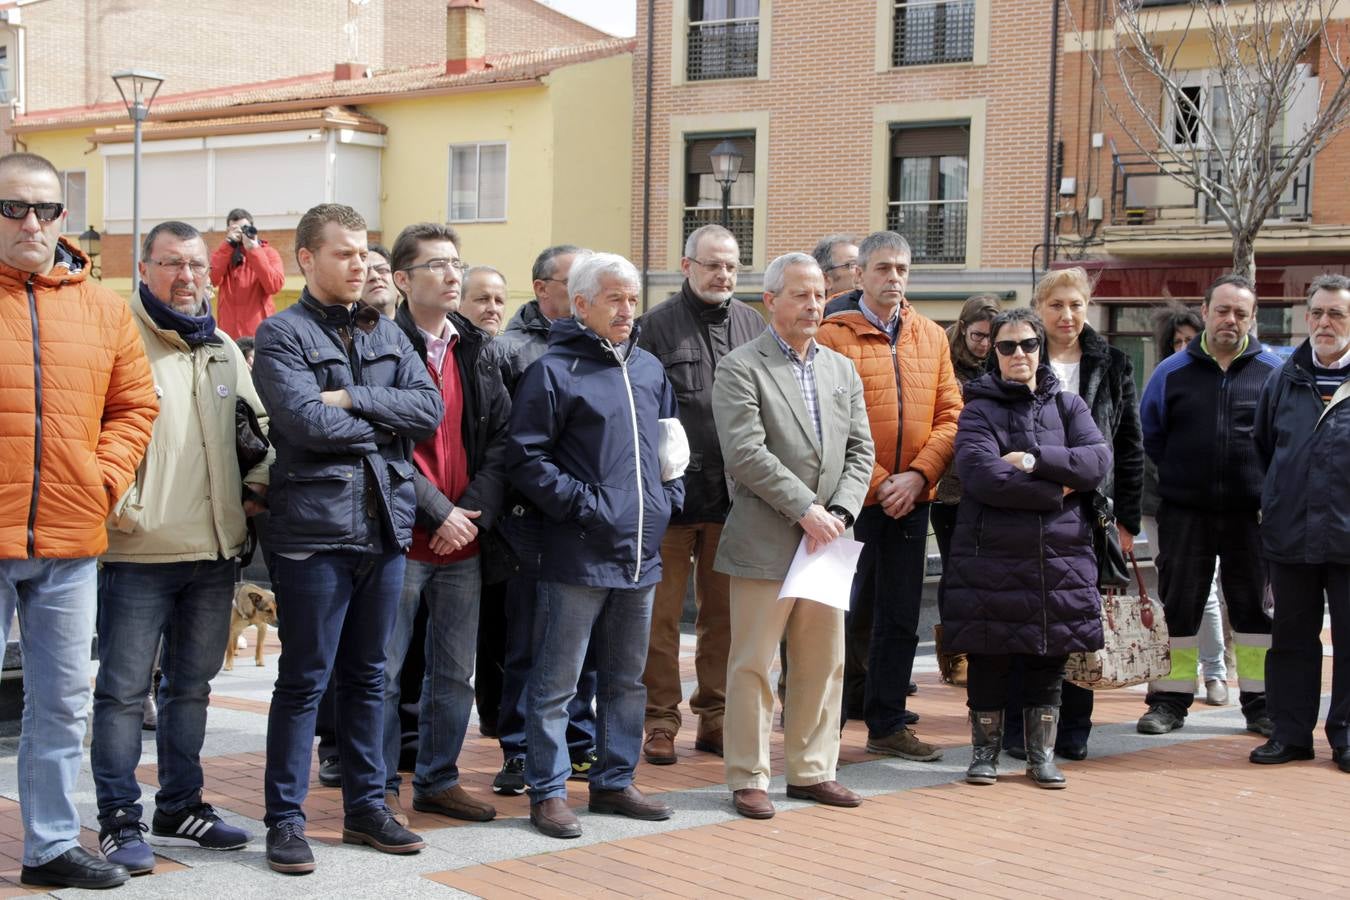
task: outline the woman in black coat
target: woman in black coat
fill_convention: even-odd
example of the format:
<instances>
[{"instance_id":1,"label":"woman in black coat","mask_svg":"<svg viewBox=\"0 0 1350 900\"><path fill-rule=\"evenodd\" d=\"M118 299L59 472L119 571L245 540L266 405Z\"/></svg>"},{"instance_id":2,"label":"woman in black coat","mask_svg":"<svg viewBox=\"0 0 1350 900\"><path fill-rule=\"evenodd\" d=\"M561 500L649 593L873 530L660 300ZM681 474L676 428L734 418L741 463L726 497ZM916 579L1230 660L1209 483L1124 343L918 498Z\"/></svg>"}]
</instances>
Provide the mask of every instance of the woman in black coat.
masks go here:
<instances>
[{"instance_id":1,"label":"woman in black coat","mask_svg":"<svg viewBox=\"0 0 1350 900\"><path fill-rule=\"evenodd\" d=\"M1078 492L1095 490L1109 470L1112 453L1081 399L1064 393L1051 369L1040 361L1045 332L1035 313L1025 308L1001 313L992 324L998 370L967 384L954 455L963 490L943 613L944 632L951 650L968 653L968 696L974 753L966 781L977 784L994 783L1008 697L1007 673L1016 661L1024 673L1020 707L1028 774L1040 787L1064 787L1064 778L1052 761L1064 663L1068 653L1101 648L1100 598L1090 522Z\"/></svg>"},{"instance_id":2,"label":"woman in black coat","mask_svg":"<svg viewBox=\"0 0 1350 900\"><path fill-rule=\"evenodd\" d=\"M1144 457L1137 393L1131 358L1110 344L1085 322L1092 295L1088 275L1081 266L1051 271L1038 282L1033 297L1033 308L1041 317L1048 337L1043 359L1054 371L1064 391L1083 398L1098 428L1113 450L1114 463L1096 491L1112 503L1122 548L1128 552L1141 528ZM1085 758L1092 724L1093 693L1068 683L1064 687L1060 725L1055 747L1060 756L1075 760ZM1016 755L1022 742L1014 726L1005 736L1005 748Z\"/></svg>"}]
</instances>

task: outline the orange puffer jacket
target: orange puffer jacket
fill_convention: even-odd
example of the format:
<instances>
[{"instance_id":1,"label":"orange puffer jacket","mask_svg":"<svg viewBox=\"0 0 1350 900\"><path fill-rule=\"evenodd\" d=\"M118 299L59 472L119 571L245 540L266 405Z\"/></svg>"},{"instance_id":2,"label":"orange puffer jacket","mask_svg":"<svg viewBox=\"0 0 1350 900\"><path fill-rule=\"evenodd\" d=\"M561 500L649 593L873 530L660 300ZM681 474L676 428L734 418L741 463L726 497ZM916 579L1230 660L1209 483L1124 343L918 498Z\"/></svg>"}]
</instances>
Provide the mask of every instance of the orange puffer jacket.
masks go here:
<instances>
[{"instance_id":1,"label":"orange puffer jacket","mask_svg":"<svg viewBox=\"0 0 1350 900\"><path fill-rule=\"evenodd\" d=\"M130 486L149 442L158 407L150 370L127 304L120 296L87 279L88 259L62 239L53 269L48 275L31 275L0 263L0 558L80 558L100 555L107 546L105 521L113 501Z\"/></svg>"},{"instance_id":2,"label":"orange puffer jacket","mask_svg":"<svg viewBox=\"0 0 1350 900\"><path fill-rule=\"evenodd\" d=\"M934 322L911 309L903 317L900 333L893 348L886 334L869 322L860 310L833 314L820 325L817 341L851 359L861 377L876 454L866 505L877 503L876 490L889 475L913 469L924 475L929 485L923 499L932 501L936 485L952 459L958 418L963 406L960 385L955 377L946 332Z\"/></svg>"}]
</instances>

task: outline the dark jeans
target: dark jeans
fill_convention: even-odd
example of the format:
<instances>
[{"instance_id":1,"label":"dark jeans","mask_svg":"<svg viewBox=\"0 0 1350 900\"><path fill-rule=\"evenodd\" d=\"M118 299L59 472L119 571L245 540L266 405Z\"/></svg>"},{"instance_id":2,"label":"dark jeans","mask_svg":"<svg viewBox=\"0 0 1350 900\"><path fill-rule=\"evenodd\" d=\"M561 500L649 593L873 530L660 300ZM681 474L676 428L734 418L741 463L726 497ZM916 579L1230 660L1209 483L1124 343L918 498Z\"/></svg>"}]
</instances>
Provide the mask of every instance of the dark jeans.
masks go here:
<instances>
[{"instance_id":1,"label":"dark jeans","mask_svg":"<svg viewBox=\"0 0 1350 900\"><path fill-rule=\"evenodd\" d=\"M394 625L406 562L403 553L365 554L346 552L318 552L303 560L276 558L279 635L282 647L268 722L264 822L269 828L287 820L304 821L303 803L308 790L317 708L331 675L335 689L335 728L342 765L344 811L359 814L383 803L385 772L382 744L385 648Z\"/></svg>"},{"instance_id":2,"label":"dark jeans","mask_svg":"<svg viewBox=\"0 0 1350 900\"><path fill-rule=\"evenodd\" d=\"M1024 674L1021 705L1015 713L1005 718L1005 729L1010 718L1021 719L1021 709L1040 706L1056 707L1060 705L1062 678L1067 655L1037 656L1026 654L981 654L971 653L966 656L968 661L967 704L972 711L991 711L1005 708L1008 697L1008 675L1014 664L1020 664Z\"/></svg>"},{"instance_id":3,"label":"dark jeans","mask_svg":"<svg viewBox=\"0 0 1350 900\"><path fill-rule=\"evenodd\" d=\"M339 757L336 729L336 699L334 686L331 678L322 696L316 715L316 736L318 740L318 757L321 761Z\"/></svg>"},{"instance_id":4,"label":"dark jeans","mask_svg":"<svg viewBox=\"0 0 1350 900\"><path fill-rule=\"evenodd\" d=\"M1272 561L1267 564L1275 599L1272 644L1266 657L1267 709L1275 727L1273 738L1289 746L1311 747L1319 710L1324 649L1320 639L1325 605L1330 607L1332 642L1334 648L1331 699L1325 726L1326 737L1333 748L1350 747L1350 651L1350 565L1291 565Z\"/></svg>"},{"instance_id":5,"label":"dark jeans","mask_svg":"<svg viewBox=\"0 0 1350 900\"><path fill-rule=\"evenodd\" d=\"M479 721L490 729L497 728L502 694L507 632L505 595L507 583L499 582L491 585L483 584L479 611L474 686L476 708Z\"/></svg>"},{"instance_id":6,"label":"dark jeans","mask_svg":"<svg viewBox=\"0 0 1350 900\"><path fill-rule=\"evenodd\" d=\"M943 576L938 585L938 601L939 619L943 613L947 566L959 508L959 504L948 504L935 502L930 505L930 519L943 567Z\"/></svg>"},{"instance_id":7,"label":"dark jeans","mask_svg":"<svg viewBox=\"0 0 1350 900\"><path fill-rule=\"evenodd\" d=\"M849 620L869 608L871 612L872 628L863 713L870 738L883 738L905 728L906 700L918 639L917 631L925 570L929 503L921 503L900 520L889 517L878 504L864 507L854 526L855 538L864 544L853 584Z\"/></svg>"}]
</instances>

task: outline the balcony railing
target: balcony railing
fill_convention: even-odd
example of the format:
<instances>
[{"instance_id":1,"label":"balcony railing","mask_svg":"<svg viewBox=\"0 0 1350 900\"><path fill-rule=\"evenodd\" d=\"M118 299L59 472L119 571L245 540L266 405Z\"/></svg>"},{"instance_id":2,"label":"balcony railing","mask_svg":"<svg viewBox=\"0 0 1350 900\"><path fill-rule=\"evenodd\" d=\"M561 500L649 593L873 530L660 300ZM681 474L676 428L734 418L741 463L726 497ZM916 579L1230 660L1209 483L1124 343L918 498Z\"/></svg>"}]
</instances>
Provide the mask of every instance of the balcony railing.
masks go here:
<instances>
[{"instance_id":1,"label":"balcony railing","mask_svg":"<svg viewBox=\"0 0 1350 900\"><path fill-rule=\"evenodd\" d=\"M1111 225L1136 226L1163 224L1211 224L1222 220L1209 199L1199 192L1191 189L1172 175L1192 170L1181 166L1162 168L1142 153L1113 153ZM1310 218L1312 172L1310 163L1303 163L1293 177L1271 216L1272 220L1293 222L1306 221ZM1197 165L1205 167L1206 177L1222 184L1220 158L1217 151L1200 151ZM1279 160L1288 148L1277 146L1271 148L1272 157Z\"/></svg>"},{"instance_id":2,"label":"balcony railing","mask_svg":"<svg viewBox=\"0 0 1350 900\"><path fill-rule=\"evenodd\" d=\"M757 60L759 37L759 18L746 18L690 23L687 44L687 77L689 81L750 77L757 76Z\"/></svg>"},{"instance_id":3,"label":"balcony railing","mask_svg":"<svg viewBox=\"0 0 1350 900\"><path fill-rule=\"evenodd\" d=\"M891 202L888 209L887 228L903 235L910 244L913 263L961 264L966 260L967 200L949 200L945 201L915 201Z\"/></svg>"},{"instance_id":4,"label":"balcony railing","mask_svg":"<svg viewBox=\"0 0 1350 900\"><path fill-rule=\"evenodd\" d=\"M895 5L893 51L892 63L895 67L968 61L973 60L975 15L975 0L898 0Z\"/></svg>"},{"instance_id":5,"label":"balcony railing","mask_svg":"<svg viewBox=\"0 0 1350 900\"><path fill-rule=\"evenodd\" d=\"M737 242L740 255L740 264L744 267L750 266L753 255L754 206L731 206L729 210L729 228ZM685 241L692 232L703 225L712 224L723 224L721 207L685 207L680 245L682 249Z\"/></svg>"}]
</instances>

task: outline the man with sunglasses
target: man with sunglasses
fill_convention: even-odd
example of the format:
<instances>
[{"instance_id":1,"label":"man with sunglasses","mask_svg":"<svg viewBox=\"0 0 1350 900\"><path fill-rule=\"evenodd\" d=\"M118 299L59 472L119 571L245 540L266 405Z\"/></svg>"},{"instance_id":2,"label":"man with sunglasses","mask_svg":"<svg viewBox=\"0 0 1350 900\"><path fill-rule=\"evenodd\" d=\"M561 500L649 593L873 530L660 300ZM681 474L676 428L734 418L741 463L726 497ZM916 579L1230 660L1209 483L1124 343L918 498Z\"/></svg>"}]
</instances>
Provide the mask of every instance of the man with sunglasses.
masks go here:
<instances>
[{"instance_id":1,"label":"man with sunglasses","mask_svg":"<svg viewBox=\"0 0 1350 900\"><path fill-rule=\"evenodd\" d=\"M226 239L211 255L211 280L217 289L217 316L221 329L234 338L253 336L262 321L276 312L272 297L284 287L285 279L284 266L279 253L259 236L250 213L243 209L232 209L226 217Z\"/></svg>"},{"instance_id":2,"label":"man with sunglasses","mask_svg":"<svg viewBox=\"0 0 1350 900\"><path fill-rule=\"evenodd\" d=\"M501 509L506 480L504 456L511 401L496 371L481 355L489 337L459 313L465 267L458 253L459 237L454 228L434 222L408 225L396 238L391 256L394 283L404 299L394 317L438 390L444 413L437 430L414 447L419 520L415 526L395 623L386 645L383 743L386 805L401 813L399 764L402 732L399 715L400 679L421 604L428 610L424 679L419 703L418 736L412 803L414 809L468 821L488 821L495 817L495 807L468 794L460 784L457 765L475 695L472 687L481 589L481 533L493 527Z\"/></svg>"},{"instance_id":3,"label":"man with sunglasses","mask_svg":"<svg viewBox=\"0 0 1350 900\"><path fill-rule=\"evenodd\" d=\"M59 175L49 161L37 155L18 153L0 156L0 638L7 642L16 611L20 618L25 710L18 751L17 782L24 832L21 883L32 886L106 888L126 882L127 869L92 855L79 845L81 818L73 800L80 764L90 690L89 654L96 616L96 559L107 547L106 516L134 481L159 411L149 364L125 300L89 279L89 258L61 237L65 214Z\"/></svg>"},{"instance_id":4,"label":"man with sunglasses","mask_svg":"<svg viewBox=\"0 0 1350 900\"><path fill-rule=\"evenodd\" d=\"M417 853L425 844L397 822L384 802L383 711L385 648L395 620L417 501L410 447L434 433L444 412L441 397L403 332L375 310L359 303L367 267L366 222L354 209L338 204L320 204L302 215L295 234L296 257L307 283L297 304L266 320L258 330L253 378L269 415L276 460L271 473L269 540L274 559L282 651L269 715L265 788L268 863L274 871L297 874L314 871L315 861L305 837L303 803L307 794L317 707L330 675L335 683L344 808L343 842L365 844L387 853Z\"/></svg>"}]
</instances>

